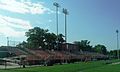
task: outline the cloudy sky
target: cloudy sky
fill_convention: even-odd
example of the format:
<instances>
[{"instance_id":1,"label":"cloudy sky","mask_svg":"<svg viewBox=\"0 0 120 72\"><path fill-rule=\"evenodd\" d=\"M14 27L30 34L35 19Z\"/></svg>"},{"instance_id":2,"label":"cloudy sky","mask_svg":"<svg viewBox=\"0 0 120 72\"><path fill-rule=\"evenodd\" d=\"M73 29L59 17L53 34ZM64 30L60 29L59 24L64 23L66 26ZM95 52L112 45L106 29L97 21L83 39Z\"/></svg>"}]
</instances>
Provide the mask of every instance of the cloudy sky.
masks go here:
<instances>
[{"instance_id":1,"label":"cloudy sky","mask_svg":"<svg viewBox=\"0 0 120 72\"><path fill-rule=\"evenodd\" d=\"M69 13L67 20L68 20L68 26L67 24L68 32L68 42L72 42L78 40L76 41L84 40L86 39L91 41L91 45L101 44L106 45L106 46L108 50L115 49L116 49L116 35L115 31L116 29L120 29L120 4L120 0L77 0L0 0L0 45L6 45L6 37L10 37L8 38L12 41L22 42L20 41L26 40L25 33L29 29L37 26L45 29L49 29L51 33L52 32L56 33L55 14L55 7L53 6L53 2L58 2L61 6L59 9L59 33L63 33L64 35L64 17L62 13L61 14L62 10L63 7L68 9Z\"/></svg>"},{"instance_id":2,"label":"cloudy sky","mask_svg":"<svg viewBox=\"0 0 120 72\"><path fill-rule=\"evenodd\" d=\"M41 0L0 0L0 45L6 45L6 40L8 36L10 38L8 39L12 41L16 41L20 42L24 40L26 40L25 33L27 30L32 28L36 26L43 28L49 29L49 25L52 21L53 17L55 16L52 15L55 13L54 10L51 9L47 3ZM52 2L50 3L51 5L52 7ZM48 16L53 16L52 18Z\"/></svg>"}]
</instances>

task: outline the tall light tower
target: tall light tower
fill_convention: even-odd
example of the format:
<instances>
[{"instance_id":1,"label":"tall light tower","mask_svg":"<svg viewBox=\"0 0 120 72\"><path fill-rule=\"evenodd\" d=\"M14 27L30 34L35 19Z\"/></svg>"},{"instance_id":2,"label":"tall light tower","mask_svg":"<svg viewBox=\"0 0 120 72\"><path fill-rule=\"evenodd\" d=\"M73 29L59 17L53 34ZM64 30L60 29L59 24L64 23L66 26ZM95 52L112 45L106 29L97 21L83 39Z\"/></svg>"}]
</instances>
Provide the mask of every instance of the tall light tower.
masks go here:
<instances>
[{"instance_id":1,"label":"tall light tower","mask_svg":"<svg viewBox=\"0 0 120 72\"><path fill-rule=\"evenodd\" d=\"M119 31L117 30L116 29L117 37L117 56L119 60L119 42L118 35Z\"/></svg>"},{"instance_id":2,"label":"tall light tower","mask_svg":"<svg viewBox=\"0 0 120 72\"><path fill-rule=\"evenodd\" d=\"M7 46L9 46L9 37L7 37Z\"/></svg>"},{"instance_id":3,"label":"tall light tower","mask_svg":"<svg viewBox=\"0 0 120 72\"><path fill-rule=\"evenodd\" d=\"M67 20L68 10L64 8L63 7L63 12L65 16L65 41L67 44Z\"/></svg>"},{"instance_id":4,"label":"tall light tower","mask_svg":"<svg viewBox=\"0 0 120 72\"><path fill-rule=\"evenodd\" d=\"M60 6L58 3L54 2L53 4L56 8L56 23L57 35L57 49L58 47L58 9Z\"/></svg>"}]
</instances>

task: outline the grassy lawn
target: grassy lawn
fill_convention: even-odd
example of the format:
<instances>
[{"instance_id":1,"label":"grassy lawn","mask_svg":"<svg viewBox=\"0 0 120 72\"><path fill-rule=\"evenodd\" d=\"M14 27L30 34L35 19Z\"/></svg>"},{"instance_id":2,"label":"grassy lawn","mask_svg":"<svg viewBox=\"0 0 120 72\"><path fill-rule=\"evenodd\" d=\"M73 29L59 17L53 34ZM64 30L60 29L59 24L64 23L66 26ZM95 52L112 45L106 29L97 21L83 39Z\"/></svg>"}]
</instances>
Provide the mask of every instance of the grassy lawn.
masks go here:
<instances>
[{"instance_id":1,"label":"grassy lawn","mask_svg":"<svg viewBox=\"0 0 120 72\"><path fill-rule=\"evenodd\" d=\"M18 69L12 69L4 70L0 70L0 72L120 72L120 64L114 65L105 64L105 61L97 61L93 62L85 62L87 63L84 62L71 64L59 65L50 66L40 67L36 67L26 68L22 69L24 68ZM115 63L117 60L114 60Z\"/></svg>"},{"instance_id":2,"label":"grassy lawn","mask_svg":"<svg viewBox=\"0 0 120 72\"><path fill-rule=\"evenodd\" d=\"M120 65L109 65L100 67L96 68L88 69L81 71L84 72L120 72Z\"/></svg>"}]
</instances>

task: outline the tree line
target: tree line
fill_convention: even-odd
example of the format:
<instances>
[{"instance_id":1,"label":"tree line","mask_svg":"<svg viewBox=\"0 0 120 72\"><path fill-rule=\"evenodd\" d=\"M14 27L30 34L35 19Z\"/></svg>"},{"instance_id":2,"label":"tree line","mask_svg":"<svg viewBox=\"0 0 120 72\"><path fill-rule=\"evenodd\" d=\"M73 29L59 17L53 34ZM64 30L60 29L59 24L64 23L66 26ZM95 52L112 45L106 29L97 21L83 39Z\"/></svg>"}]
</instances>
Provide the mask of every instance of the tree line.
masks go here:
<instances>
[{"instance_id":1,"label":"tree line","mask_svg":"<svg viewBox=\"0 0 120 72\"><path fill-rule=\"evenodd\" d=\"M27 40L22 42L23 43L18 44L17 47L24 48L38 49L39 48L50 50L52 49L57 50L61 50L56 48L58 48L57 45L58 44L60 45L66 42L64 38L64 35L63 34L59 34L58 36L54 33L50 33L48 29L43 29L39 27L34 27L33 29L29 29L25 34L25 35L27 38ZM90 41L86 40L82 40L80 41L74 41L73 44L77 45L79 49L80 50L84 51L95 52L99 53L104 54L106 55L108 52L105 46L100 44L94 46L94 47L90 45Z\"/></svg>"},{"instance_id":2,"label":"tree line","mask_svg":"<svg viewBox=\"0 0 120 72\"><path fill-rule=\"evenodd\" d=\"M90 45L90 41L86 40L82 40L80 41L74 41L74 44L78 46L78 48L82 50L83 51L96 52L102 54L107 55L108 53L107 49L104 45L98 44L93 47L94 46Z\"/></svg>"}]
</instances>

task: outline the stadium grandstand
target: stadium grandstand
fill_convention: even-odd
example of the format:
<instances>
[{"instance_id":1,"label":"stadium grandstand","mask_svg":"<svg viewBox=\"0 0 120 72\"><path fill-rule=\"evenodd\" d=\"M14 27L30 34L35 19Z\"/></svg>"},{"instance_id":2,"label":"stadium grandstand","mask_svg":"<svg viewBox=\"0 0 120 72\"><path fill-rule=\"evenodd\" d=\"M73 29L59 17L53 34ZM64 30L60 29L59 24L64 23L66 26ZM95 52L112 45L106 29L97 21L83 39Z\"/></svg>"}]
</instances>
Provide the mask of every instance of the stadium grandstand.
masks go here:
<instances>
[{"instance_id":1,"label":"stadium grandstand","mask_svg":"<svg viewBox=\"0 0 120 72\"><path fill-rule=\"evenodd\" d=\"M62 45L62 47L60 51L56 50L49 50L35 49L21 48L10 46L1 46L0 49L0 64L2 64L4 60L5 61L6 61L10 63L10 62L13 63L20 65L43 65L47 66L52 65L57 63L58 64L71 63L80 61L84 61L99 60L103 60L108 59L108 56L101 54L93 52L89 52L85 51L77 50L76 46L73 44L69 44L65 45L66 44Z\"/></svg>"}]
</instances>

